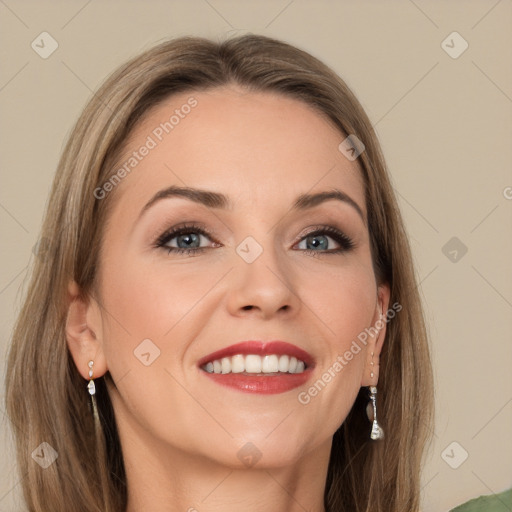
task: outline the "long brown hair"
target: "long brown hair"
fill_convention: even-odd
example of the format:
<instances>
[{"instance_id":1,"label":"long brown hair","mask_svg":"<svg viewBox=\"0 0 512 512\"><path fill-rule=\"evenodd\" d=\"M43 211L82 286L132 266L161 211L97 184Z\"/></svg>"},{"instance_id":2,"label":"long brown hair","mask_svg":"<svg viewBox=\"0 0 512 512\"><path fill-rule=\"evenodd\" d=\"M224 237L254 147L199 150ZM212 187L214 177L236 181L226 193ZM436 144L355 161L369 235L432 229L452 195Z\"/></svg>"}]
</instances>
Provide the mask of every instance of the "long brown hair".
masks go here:
<instances>
[{"instance_id":1,"label":"long brown hair","mask_svg":"<svg viewBox=\"0 0 512 512\"><path fill-rule=\"evenodd\" d=\"M16 442L18 465L25 499L30 511L47 512L102 511L125 512L127 492L121 447L105 381L110 374L96 380L101 427L96 429L84 381L72 361L65 338L65 326L68 307L67 284L74 279L85 297L94 295L102 234L115 191L98 201L93 192L110 178L115 164L131 131L148 110L176 92L205 90L233 83L255 91L268 91L301 100L325 116L340 130L340 139L354 133L366 146L359 158L365 184L369 231L374 269L379 282L388 282L391 292L390 303L399 303L403 308L388 325L380 360L378 413L386 438L376 443L369 438L370 424L366 418L367 390L362 388L350 413L334 435L325 491L325 511L376 512L417 512L420 505L420 471L433 420L433 382L427 335L408 241L377 137L363 108L342 79L320 61L296 47L265 36L248 34L219 42L197 37L183 37L160 43L117 69L91 98L70 135L58 166L44 218L40 248L34 262L26 297L14 329L6 376L6 404ZM44 470L32 460L29 454L44 441L59 454L55 462Z\"/></svg>"}]
</instances>

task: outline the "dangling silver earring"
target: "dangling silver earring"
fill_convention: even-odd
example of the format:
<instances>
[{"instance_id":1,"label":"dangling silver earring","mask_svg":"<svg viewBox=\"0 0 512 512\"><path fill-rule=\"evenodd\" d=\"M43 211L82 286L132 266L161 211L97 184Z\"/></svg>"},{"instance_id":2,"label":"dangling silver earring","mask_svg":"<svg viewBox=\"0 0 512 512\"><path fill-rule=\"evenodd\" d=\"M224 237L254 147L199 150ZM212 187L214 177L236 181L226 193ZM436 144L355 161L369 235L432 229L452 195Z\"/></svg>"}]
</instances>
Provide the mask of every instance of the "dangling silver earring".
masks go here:
<instances>
[{"instance_id":1,"label":"dangling silver earring","mask_svg":"<svg viewBox=\"0 0 512 512\"><path fill-rule=\"evenodd\" d=\"M377 421L376 400L377 389L376 386L369 386L370 398L371 401L368 404L367 413L369 420L373 422L370 436L372 440L379 440L384 438L384 431L380 426Z\"/></svg>"},{"instance_id":2,"label":"dangling silver earring","mask_svg":"<svg viewBox=\"0 0 512 512\"><path fill-rule=\"evenodd\" d=\"M96 392L95 383L94 384L93 373L93 367L94 363L91 359L88 364L89 370L89 382L87 386L88 391L91 396L93 413L96 420L99 420L95 396Z\"/></svg>"}]
</instances>

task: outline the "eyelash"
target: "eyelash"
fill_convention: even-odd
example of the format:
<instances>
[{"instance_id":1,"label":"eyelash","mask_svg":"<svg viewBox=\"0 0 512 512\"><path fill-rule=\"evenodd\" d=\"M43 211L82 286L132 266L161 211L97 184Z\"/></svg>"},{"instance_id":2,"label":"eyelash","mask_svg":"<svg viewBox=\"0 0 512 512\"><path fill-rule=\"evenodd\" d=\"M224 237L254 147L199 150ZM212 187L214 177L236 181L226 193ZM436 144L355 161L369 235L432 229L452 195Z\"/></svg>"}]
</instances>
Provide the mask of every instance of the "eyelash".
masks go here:
<instances>
[{"instance_id":1,"label":"eyelash","mask_svg":"<svg viewBox=\"0 0 512 512\"><path fill-rule=\"evenodd\" d=\"M159 236L154 245L156 248L160 248L166 250L168 254L172 253L177 254L197 255L210 248L204 247L187 249L187 248L170 247L166 246L167 243L178 236L185 234L196 233L207 237L211 239L213 235L206 229L194 224L190 224L170 229ZM349 251L354 248L355 244L347 235L337 229L330 226L315 226L312 231L305 234L297 243L299 243L308 237L327 234L339 244L341 248L325 251L317 251L310 249L301 249L301 251L312 256L317 256L320 254L338 254Z\"/></svg>"}]
</instances>

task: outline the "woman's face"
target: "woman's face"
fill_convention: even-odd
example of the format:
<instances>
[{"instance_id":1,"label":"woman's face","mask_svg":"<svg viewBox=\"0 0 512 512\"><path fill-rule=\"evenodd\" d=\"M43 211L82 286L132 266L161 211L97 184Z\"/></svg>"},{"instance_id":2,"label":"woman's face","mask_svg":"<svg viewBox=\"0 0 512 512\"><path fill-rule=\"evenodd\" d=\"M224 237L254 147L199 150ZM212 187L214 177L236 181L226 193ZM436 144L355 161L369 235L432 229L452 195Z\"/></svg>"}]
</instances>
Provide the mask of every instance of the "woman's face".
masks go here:
<instances>
[{"instance_id":1,"label":"woman's face","mask_svg":"<svg viewBox=\"0 0 512 512\"><path fill-rule=\"evenodd\" d=\"M357 341L358 336L376 322L387 305L387 288L378 289L371 261L364 188L359 164L346 158L338 148L344 137L316 112L297 100L267 93L246 92L236 88L221 88L209 91L178 94L158 106L137 126L114 174L126 163L125 171L95 194L102 197L115 193L115 201L104 232L97 293L100 304L88 318L101 348L95 359L95 376L100 368L110 371L117 388L110 390L122 442L139 451L200 456L235 467L260 459L259 464L270 467L290 463L315 450L329 449L332 436L347 415L361 386L378 383L378 349ZM303 199L295 204L301 196L339 190L341 199ZM210 194L174 195L169 187L196 189ZM305 372L293 373L293 355L306 363ZM261 342L213 355L223 349L245 341ZM265 347L262 342L280 340L295 346L279 345ZM370 378L370 351L374 351L374 378ZM173 228L184 228L180 234L167 234ZM352 348L352 358L343 357Z\"/></svg>"}]
</instances>

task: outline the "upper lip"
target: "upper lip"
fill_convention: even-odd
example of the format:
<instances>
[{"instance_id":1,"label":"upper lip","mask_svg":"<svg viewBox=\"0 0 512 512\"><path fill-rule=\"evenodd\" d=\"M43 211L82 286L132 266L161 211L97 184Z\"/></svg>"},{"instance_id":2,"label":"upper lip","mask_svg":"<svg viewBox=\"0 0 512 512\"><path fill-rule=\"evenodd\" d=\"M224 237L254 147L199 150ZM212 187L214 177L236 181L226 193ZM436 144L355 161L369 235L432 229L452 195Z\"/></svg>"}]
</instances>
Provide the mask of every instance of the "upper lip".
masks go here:
<instances>
[{"instance_id":1,"label":"upper lip","mask_svg":"<svg viewBox=\"0 0 512 512\"><path fill-rule=\"evenodd\" d=\"M198 362L199 367L209 362L238 354L242 354L269 355L273 354L278 355L289 355L303 361L307 367L313 367L315 363L314 357L304 350L288 342L278 340L270 341L253 341L244 341L230 345L201 358Z\"/></svg>"}]
</instances>

